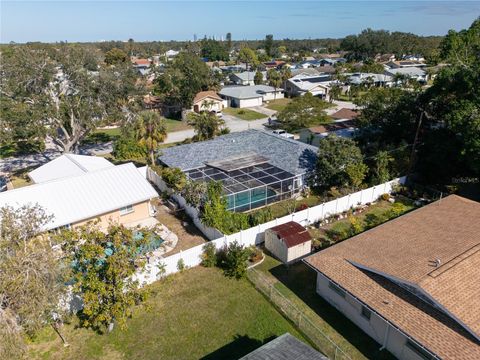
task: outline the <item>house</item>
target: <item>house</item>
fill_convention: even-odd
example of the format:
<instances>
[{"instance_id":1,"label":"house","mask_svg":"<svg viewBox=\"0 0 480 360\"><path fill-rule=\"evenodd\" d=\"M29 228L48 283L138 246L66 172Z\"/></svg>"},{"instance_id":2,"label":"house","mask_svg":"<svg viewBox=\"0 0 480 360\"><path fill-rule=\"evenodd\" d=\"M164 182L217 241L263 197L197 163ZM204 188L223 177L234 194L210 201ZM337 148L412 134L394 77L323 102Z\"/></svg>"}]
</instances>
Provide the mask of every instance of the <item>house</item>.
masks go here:
<instances>
[{"instance_id":1,"label":"house","mask_svg":"<svg viewBox=\"0 0 480 360\"><path fill-rule=\"evenodd\" d=\"M241 360L319 360L328 360L328 358L308 345L288 333L286 333L272 340L250 353L239 359Z\"/></svg>"},{"instance_id":2,"label":"house","mask_svg":"<svg viewBox=\"0 0 480 360\"><path fill-rule=\"evenodd\" d=\"M278 69L285 65L285 61L274 60L269 62L264 62L263 64L267 70L270 69Z\"/></svg>"},{"instance_id":3,"label":"house","mask_svg":"<svg viewBox=\"0 0 480 360\"><path fill-rule=\"evenodd\" d=\"M421 83L426 83L428 80L428 73L424 70L417 67L409 67L405 68L394 68L386 70L385 69L385 74L386 74L392 77L392 78L396 76L402 76L407 78L416 80Z\"/></svg>"},{"instance_id":4,"label":"house","mask_svg":"<svg viewBox=\"0 0 480 360\"><path fill-rule=\"evenodd\" d=\"M180 52L175 50L169 49L171 50L166 51L165 53L165 57L169 59L172 58L176 57Z\"/></svg>"},{"instance_id":5,"label":"house","mask_svg":"<svg viewBox=\"0 0 480 360\"><path fill-rule=\"evenodd\" d=\"M245 85L243 86L251 85L249 86L255 85L254 80L256 72L257 71L243 71L245 72L235 73L231 74L229 78L232 83L236 85ZM266 75L267 75L265 71L262 72L264 82L266 79Z\"/></svg>"},{"instance_id":6,"label":"house","mask_svg":"<svg viewBox=\"0 0 480 360\"><path fill-rule=\"evenodd\" d=\"M387 74L365 73L358 72L352 74L348 77L347 82L352 85L370 85L378 87L391 87L393 84L393 76Z\"/></svg>"},{"instance_id":7,"label":"house","mask_svg":"<svg viewBox=\"0 0 480 360\"><path fill-rule=\"evenodd\" d=\"M341 119L343 120L336 120L332 123L324 125L320 125L300 130L300 136L299 141L318 147L320 146L321 140L330 135L334 134L335 136L349 138L353 137L358 129L354 120Z\"/></svg>"},{"instance_id":8,"label":"house","mask_svg":"<svg viewBox=\"0 0 480 360\"><path fill-rule=\"evenodd\" d=\"M284 98L283 89L279 88L276 89L273 87L265 85L254 85L250 86L229 86L222 88L219 94L221 98L227 101L227 106L242 108L260 106L267 101Z\"/></svg>"},{"instance_id":9,"label":"house","mask_svg":"<svg viewBox=\"0 0 480 360\"><path fill-rule=\"evenodd\" d=\"M312 243L312 238L306 228L299 224L293 221L270 228L265 231L265 246L274 256L285 264L288 264L296 261L311 253Z\"/></svg>"},{"instance_id":10,"label":"house","mask_svg":"<svg viewBox=\"0 0 480 360\"><path fill-rule=\"evenodd\" d=\"M359 111L357 110L345 108L342 108L330 115L334 120L341 121L350 120L350 121L354 120L358 117L359 113Z\"/></svg>"},{"instance_id":11,"label":"house","mask_svg":"<svg viewBox=\"0 0 480 360\"><path fill-rule=\"evenodd\" d=\"M414 60L400 60L398 61L391 61L385 64L386 67L391 69L400 68L405 68L418 67L420 68L428 66L426 64L420 61Z\"/></svg>"},{"instance_id":12,"label":"house","mask_svg":"<svg viewBox=\"0 0 480 360\"><path fill-rule=\"evenodd\" d=\"M309 75L299 74L287 80L285 84L285 91L288 95L293 96L302 96L308 92L323 99L329 99L329 90L332 79L331 75L324 74L322 75Z\"/></svg>"},{"instance_id":13,"label":"house","mask_svg":"<svg viewBox=\"0 0 480 360\"><path fill-rule=\"evenodd\" d=\"M222 181L227 202L228 209L234 211L245 211L264 206L271 203L294 196L306 185L306 179L315 167L318 149L312 146L268 132L259 130L247 130L217 137L211 140L182 145L163 149L157 161L165 166L180 168L191 181Z\"/></svg>"},{"instance_id":14,"label":"house","mask_svg":"<svg viewBox=\"0 0 480 360\"><path fill-rule=\"evenodd\" d=\"M150 221L153 212L150 205L150 200L157 198L158 194L137 168L131 163L115 166L107 166L95 161L80 161L74 158L75 162L69 163L71 159L65 157L57 161L53 160L54 164L49 163L30 173L31 178L38 182L32 185L0 193L0 207L9 206L16 208L30 204L37 204L43 208L47 214L54 217L45 226L44 230L51 230L63 227L79 226L91 221L99 220L99 227L104 230L113 222L129 226L133 226L144 221ZM81 163L77 170L76 163ZM61 173L64 168L65 174Z\"/></svg>"},{"instance_id":15,"label":"house","mask_svg":"<svg viewBox=\"0 0 480 360\"><path fill-rule=\"evenodd\" d=\"M26 175L35 183L41 183L62 178L80 175L90 172L116 166L103 157L70 154L65 154L31 171Z\"/></svg>"},{"instance_id":16,"label":"house","mask_svg":"<svg viewBox=\"0 0 480 360\"><path fill-rule=\"evenodd\" d=\"M213 112L218 114L221 113L224 107L224 100L214 91L202 91L196 94L195 98L194 98L191 110L197 113L201 111L206 111Z\"/></svg>"},{"instance_id":17,"label":"house","mask_svg":"<svg viewBox=\"0 0 480 360\"><path fill-rule=\"evenodd\" d=\"M150 67L152 62L148 59L135 58L133 61L133 66L139 74L143 75L147 75L150 71Z\"/></svg>"},{"instance_id":18,"label":"house","mask_svg":"<svg viewBox=\"0 0 480 360\"><path fill-rule=\"evenodd\" d=\"M454 359L471 360L480 358L480 224L480 203L454 195L442 199L348 239L303 260L317 272L316 292L387 350L400 360L439 359Z\"/></svg>"},{"instance_id":19,"label":"house","mask_svg":"<svg viewBox=\"0 0 480 360\"><path fill-rule=\"evenodd\" d=\"M377 54L374 59L375 62L383 63L395 61L396 59L396 58L395 54L388 53L386 54Z\"/></svg>"}]
</instances>

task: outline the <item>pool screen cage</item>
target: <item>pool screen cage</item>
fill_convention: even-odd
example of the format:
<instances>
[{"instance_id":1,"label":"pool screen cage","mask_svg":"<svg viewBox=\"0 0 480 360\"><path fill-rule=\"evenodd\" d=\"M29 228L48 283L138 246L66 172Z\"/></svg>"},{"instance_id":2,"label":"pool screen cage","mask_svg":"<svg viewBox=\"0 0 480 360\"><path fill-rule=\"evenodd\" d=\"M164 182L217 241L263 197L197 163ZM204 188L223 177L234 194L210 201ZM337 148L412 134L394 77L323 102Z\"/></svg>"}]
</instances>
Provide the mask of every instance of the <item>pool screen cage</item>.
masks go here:
<instances>
[{"instance_id":1,"label":"pool screen cage","mask_svg":"<svg viewBox=\"0 0 480 360\"><path fill-rule=\"evenodd\" d=\"M194 181L217 181L222 183L227 203L227 209L236 212L242 212L251 210L257 208L282 200L291 198L294 194L299 192L302 182L302 175L294 175L267 162L256 163L253 165L238 168L238 166L246 165L242 158L236 161L237 166L223 166L223 168L215 167L209 165L185 172L189 178Z\"/></svg>"}]
</instances>

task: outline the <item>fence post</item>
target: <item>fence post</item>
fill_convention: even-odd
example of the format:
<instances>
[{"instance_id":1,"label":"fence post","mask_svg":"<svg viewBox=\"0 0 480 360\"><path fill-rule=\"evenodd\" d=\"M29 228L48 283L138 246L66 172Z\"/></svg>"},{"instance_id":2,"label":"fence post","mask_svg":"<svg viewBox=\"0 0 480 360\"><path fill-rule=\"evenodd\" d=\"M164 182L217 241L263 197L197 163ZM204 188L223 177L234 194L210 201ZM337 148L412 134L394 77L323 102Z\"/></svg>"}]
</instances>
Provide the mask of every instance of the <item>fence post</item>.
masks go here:
<instances>
[{"instance_id":1,"label":"fence post","mask_svg":"<svg viewBox=\"0 0 480 360\"><path fill-rule=\"evenodd\" d=\"M336 345L335 347L334 360L336 360L337 356L337 352L338 348Z\"/></svg>"}]
</instances>

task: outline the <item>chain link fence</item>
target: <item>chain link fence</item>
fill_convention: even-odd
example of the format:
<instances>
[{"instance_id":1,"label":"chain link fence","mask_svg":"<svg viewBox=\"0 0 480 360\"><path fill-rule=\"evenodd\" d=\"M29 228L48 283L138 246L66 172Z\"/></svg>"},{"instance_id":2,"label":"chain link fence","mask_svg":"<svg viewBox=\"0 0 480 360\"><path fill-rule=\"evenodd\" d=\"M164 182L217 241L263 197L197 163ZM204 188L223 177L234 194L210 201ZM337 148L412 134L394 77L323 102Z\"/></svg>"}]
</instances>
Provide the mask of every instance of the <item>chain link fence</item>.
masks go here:
<instances>
[{"instance_id":1,"label":"chain link fence","mask_svg":"<svg viewBox=\"0 0 480 360\"><path fill-rule=\"evenodd\" d=\"M316 345L319 350L325 355L331 359L336 360L352 360L349 356L322 331L308 316L279 291L269 279L252 267L248 272L248 278L258 290L268 298L277 308L283 314L299 328L301 332L307 336L312 343Z\"/></svg>"}]
</instances>

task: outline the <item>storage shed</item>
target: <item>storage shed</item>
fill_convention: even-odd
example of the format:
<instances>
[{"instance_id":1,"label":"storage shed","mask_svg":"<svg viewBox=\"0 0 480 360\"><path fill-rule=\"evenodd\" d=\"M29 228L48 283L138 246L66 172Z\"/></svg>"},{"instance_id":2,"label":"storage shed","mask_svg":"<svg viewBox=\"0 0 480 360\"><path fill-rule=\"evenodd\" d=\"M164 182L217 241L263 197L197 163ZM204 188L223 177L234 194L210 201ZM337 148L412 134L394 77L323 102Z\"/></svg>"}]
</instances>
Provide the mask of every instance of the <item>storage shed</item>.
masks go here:
<instances>
[{"instance_id":1,"label":"storage shed","mask_svg":"<svg viewBox=\"0 0 480 360\"><path fill-rule=\"evenodd\" d=\"M276 226L265 231L265 247L277 258L281 261L286 264L293 262L300 259L311 252L312 239L306 228L295 222L291 221L291 222Z\"/></svg>"}]
</instances>

